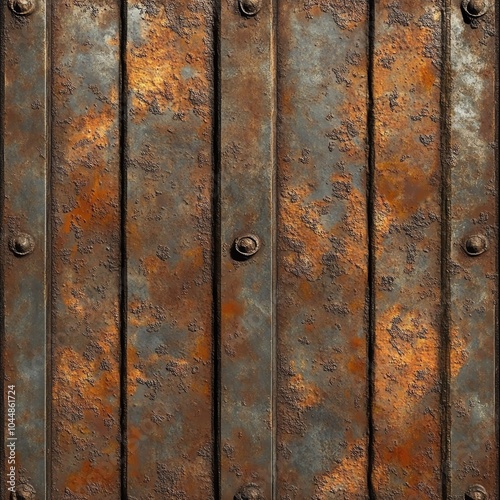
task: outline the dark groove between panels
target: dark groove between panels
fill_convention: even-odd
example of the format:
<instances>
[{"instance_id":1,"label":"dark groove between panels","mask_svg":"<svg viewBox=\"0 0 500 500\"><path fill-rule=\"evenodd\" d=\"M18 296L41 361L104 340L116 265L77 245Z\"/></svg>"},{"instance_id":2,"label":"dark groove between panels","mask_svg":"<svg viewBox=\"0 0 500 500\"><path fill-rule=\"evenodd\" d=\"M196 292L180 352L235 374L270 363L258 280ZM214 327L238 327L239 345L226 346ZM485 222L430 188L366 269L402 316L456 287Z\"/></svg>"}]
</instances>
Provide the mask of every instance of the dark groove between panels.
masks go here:
<instances>
[{"instance_id":1,"label":"dark groove between panels","mask_svg":"<svg viewBox=\"0 0 500 500\"><path fill-rule=\"evenodd\" d=\"M221 442L220 432L221 422L221 379L220 375L221 367L221 307L220 303L221 297L220 286L221 264L221 230L220 207L221 143L220 115L221 111L220 56L220 30L221 4L220 0L215 1L213 16L213 93L214 97L212 110L213 116L212 145L213 184L212 203L212 318L213 352L212 358L213 374L213 418L212 422L213 444L213 492L215 500L220 498L221 492L220 464Z\"/></svg>"},{"instance_id":2,"label":"dark groove between panels","mask_svg":"<svg viewBox=\"0 0 500 500\"><path fill-rule=\"evenodd\" d=\"M441 408L441 462L442 498L447 499L451 496L450 485L450 406L450 340L449 336L450 320L450 302L451 298L450 281L447 271L451 248L450 223L450 151L451 138L450 115L450 85L451 81L450 70L450 0L443 0L442 10L441 35L442 48L440 109L441 119L441 152L440 156L441 166L441 335L439 363L440 364Z\"/></svg>"},{"instance_id":3,"label":"dark groove between panels","mask_svg":"<svg viewBox=\"0 0 500 500\"><path fill-rule=\"evenodd\" d=\"M368 150L367 195L368 256L368 339L368 347L367 351L368 357L368 400L367 404L368 412L368 452L367 475L368 495L370 499L376 499L376 494L372 478L373 474L375 449L374 444L374 431L373 410L375 391L375 283L375 222L374 218L375 204L375 173L376 169L375 146L375 121L374 98L374 60L375 38L375 0L371 0L369 4L368 25L368 101L367 124Z\"/></svg>"},{"instance_id":4,"label":"dark groove between panels","mask_svg":"<svg viewBox=\"0 0 500 500\"><path fill-rule=\"evenodd\" d=\"M120 168L120 246L121 266L120 289L120 410L120 425L121 431L120 452L121 498L124 500L128 499L127 466L128 441L127 436L127 240L126 236L127 206L127 114L128 101L127 96L127 19L128 13L127 0L121 0L120 7L120 93L119 104L120 136L119 140Z\"/></svg>"}]
</instances>

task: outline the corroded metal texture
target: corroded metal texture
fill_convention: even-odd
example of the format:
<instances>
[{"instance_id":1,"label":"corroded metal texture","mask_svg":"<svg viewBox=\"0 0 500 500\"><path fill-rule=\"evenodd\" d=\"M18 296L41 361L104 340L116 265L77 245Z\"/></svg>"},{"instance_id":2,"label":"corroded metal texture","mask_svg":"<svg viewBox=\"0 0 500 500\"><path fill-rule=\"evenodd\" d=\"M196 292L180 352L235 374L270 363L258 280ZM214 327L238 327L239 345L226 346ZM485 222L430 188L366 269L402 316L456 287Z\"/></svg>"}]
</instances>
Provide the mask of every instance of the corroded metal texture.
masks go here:
<instances>
[{"instance_id":1,"label":"corroded metal texture","mask_svg":"<svg viewBox=\"0 0 500 500\"><path fill-rule=\"evenodd\" d=\"M42 0L5 0L1 12L1 306L4 452L9 452L9 386L16 385L16 485L8 492L9 455L2 454L1 498L106 499L315 499L499 499L498 408L498 9L494 1L472 0L220 0L82 0L50 2L48 16Z\"/></svg>"},{"instance_id":2,"label":"corroded metal texture","mask_svg":"<svg viewBox=\"0 0 500 500\"><path fill-rule=\"evenodd\" d=\"M447 264L447 275L450 282L450 383L450 484L449 499L458 500L476 483L485 490L488 496L469 496L473 498L498 498L499 481L497 436L495 430L498 416L496 404L495 383L498 367L498 357L494 356L496 346L498 286L498 163L497 148L498 110L495 106L495 65L498 60L497 46L498 36L495 25L498 2L488 2L489 10L480 19L469 19L463 15L459 5L454 3L450 7L450 56L449 121L450 147L448 161L450 171L448 220L451 255Z\"/></svg>"},{"instance_id":3,"label":"corroded metal texture","mask_svg":"<svg viewBox=\"0 0 500 500\"><path fill-rule=\"evenodd\" d=\"M372 417L373 421L373 488L377 498L441 498L441 379L441 211L440 105L441 43L441 11L439 2L416 2L412 0L380 0L374 7L373 93L374 105L373 225L374 267L374 348Z\"/></svg>"},{"instance_id":4,"label":"corroded metal texture","mask_svg":"<svg viewBox=\"0 0 500 500\"><path fill-rule=\"evenodd\" d=\"M1 37L2 62L1 109L3 113L1 129L2 223L1 245L3 284L0 316L2 337L2 422L3 432L0 498L8 499L12 466L17 486L30 482L41 496L45 496L47 451L46 442L46 316L46 292L47 285L46 262L47 148L46 62L47 52L47 33L46 12L43 4L29 17L17 16L2 2L3 31Z\"/></svg>"},{"instance_id":5,"label":"corroded metal texture","mask_svg":"<svg viewBox=\"0 0 500 500\"><path fill-rule=\"evenodd\" d=\"M120 498L120 352L119 329L120 253L119 137L119 2L99 1L54 2L52 14L52 232L52 256L53 344L52 391L53 409L52 432L52 498Z\"/></svg>"},{"instance_id":6,"label":"corroded metal texture","mask_svg":"<svg viewBox=\"0 0 500 500\"><path fill-rule=\"evenodd\" d=\"M176 2L129 2L127 10L126 79L127 87L126 176L127 332L127 464L128 497L140 499L172 498L185 499L212 498L214 494L213 376L212 229L213 162L214 92L213 50L214 2L202 0L193 2L185 0Z\"/></svg>"},{"instance_id":7,"label":"corroded metal texture","mask_svg":"<svg viewBox=\"0 0 500 500\"><path fill-rule=\"evenodd\" d=\"M222 1L220 20L220 242L220 498L233 499L242 486L255 483L264 498L272 498L273 478L274 428L273 405L274 322L273 301L274 274L273 253L275 144L274 133L274 118L275 114L273 1L265 0L259 13L250 18L240 11L238 2ZM233 246L235 239L250 233L261 239L260 251L246 260L239 258Z\"/></svg>"},{"instance_id":8,"label":"corroded metal texture","mask_svg":"<svg viewBox=\"0 0 500 500\"><path fill-rule=\"evenodd\" d=\"M277 470L278 497L283 499L322 498L367 498L368 429L367 404L367 322L368 260L367 183L368 13L367 2L310 2L279 2L278 27L278 306Z\"/></svg>"}]
</instances>

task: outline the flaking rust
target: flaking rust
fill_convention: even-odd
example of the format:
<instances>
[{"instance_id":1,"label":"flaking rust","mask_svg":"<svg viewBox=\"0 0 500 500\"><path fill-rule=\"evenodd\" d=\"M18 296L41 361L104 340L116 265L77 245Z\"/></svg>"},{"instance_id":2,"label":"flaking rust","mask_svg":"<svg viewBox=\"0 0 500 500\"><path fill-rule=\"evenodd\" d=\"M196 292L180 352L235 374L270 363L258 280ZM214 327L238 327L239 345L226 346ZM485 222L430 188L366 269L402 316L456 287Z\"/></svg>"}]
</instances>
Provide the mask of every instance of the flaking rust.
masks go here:
<instances>
[{"instance_id":1,"label":"flaking rust","mask_svg":"<svg viewBox=\"0 0 500 500\"><path fill-rule=\"evenodd\" d=\"M212 201L214 181L212 130L214 126L214 85L213 54L214 2L197 0L193 2L129 2L127 7L128 27L126 45L127 73L127 113L126 204L128 217L126 223L127 285L127 380L128 494L135 498L212 498L214 494L213 459L214 454L213 415L214 410L212 289L213 285Z\"/></svg>"},{"instance_id":2,"label":"flaking rust","mask_svg":"<svg viewBox=\"0 0 500 500\"><path fill-rule=\"evenodd\" d=\"M373 427L373 474L371 480L378 498L441 498L441 451L440 392L441 370L439 355L441 347L441 245L440 70L442 63L439 45L441 38L441 12L438 5L389 0L375 3L375 18L373 84L374 112L374 183L373 230L375 286L374 304ZM421 282L430 276L438 278L428 283L426 293L418 293ZM391 276L390 287L384 280Z\"/></svg>"},{"instance_id":3,"label":"flaking rust","mask_svg":"<svg viewBox=\"0 0 500 500\"><path fill-rule=\"evenodd\" d=\"M277 306L278 310L277 367L278 374L277 407L277 486L279 498L367 498L366 472L368 455L367 382L367 337L366 294L368 289L367 162L367 41L368 11L366 2L309 2L300 5L289 2L278 2L278 253Z\"/></svg>"},{"instance_id":4,"label":"flaking rust","mask_svg":"<svg viewBox=\"0 0 500 500\"><path fill-rule=\"evenodd\" d=\"M53 74L52 97L52 241L53 255L52 270L53 352L52 367L52 498L71 496L82 498L98 497L119 498L120 486L120 372L119 305L120 283L119 123L119 8L117 2L85 2L53 4L52 53Z\"/></svg>"}]
</instances>

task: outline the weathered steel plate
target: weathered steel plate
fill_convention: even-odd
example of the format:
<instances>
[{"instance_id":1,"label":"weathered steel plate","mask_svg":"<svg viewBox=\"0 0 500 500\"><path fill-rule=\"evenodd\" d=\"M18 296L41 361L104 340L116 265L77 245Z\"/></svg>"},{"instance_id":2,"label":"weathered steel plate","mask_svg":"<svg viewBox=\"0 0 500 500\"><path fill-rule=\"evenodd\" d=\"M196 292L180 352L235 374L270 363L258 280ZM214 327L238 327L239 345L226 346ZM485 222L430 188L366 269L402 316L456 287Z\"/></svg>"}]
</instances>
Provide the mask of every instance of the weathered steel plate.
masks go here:
<instances>
[{"instance_id":1,"label":"weathered steel plate","mask_svg":"<svg viewBox=\"0 0 500 500\"><path fill-rule=\"evenodd\" d=\"M368 24L369 6L365 3L279 2L278 25L278 299L277 477L278 498L366 498L368 493L367 476L368 450L367 320L368 266L367 183Z\"/></svg>"},{"instance_id":2,"label":"weathered steel plate","mask_svg":"<svg viewBox=\"0 0 500 500\"><path fill-rule=\"evenodd\" d=\"M120 92L119 45L119 2L97 0L93 2L54 2L52 9L52 166L51 179L52 201L52 384L52 498L120 498L120 301L120 192L119 175L120 157L119 110Z\"/></svg>"},{"instance_id":3,"label":"weathered steel plate","mask_svg":"<svg viewBox=\"0 0 500 500\"><path fill-rule=\"evenodd\" d=\"M446 131L449 135L449 205L447 215L449 230L450 255L446 270L449 281L449 375L450 447L449 498L459 500L475 485L480 485L491 498L498 498L499 480L499 461L497 438L498 407L496 390L498 379L498 354L494 355L498 342L498 153L498 106L495 106L496 72L495 65L498 61L496 22L497 2L488 2L489 8L485 15L478 18L468 18L457 2L450 6L449 61L449 127Z\"/></svg>"},{"instance_id":4,"label":"weathered steel plate","mask_svg":"<svg viewBox=\"0 0 500 500\"><path fill-rule=\"evenodd\" d=\"M498 8L493 0L300 0L58 1L6 0L1 11L1 295L2 446L16 439L15 497L78 499L109 498L152 499L464 499L499 500L498 405ZM4 447L0 496L8 498L9 451ZM12 391L16 391L16 431L12 436Z\"/></svg>"},{"instance_id":5,"label":"weathered steel plate","mask_svg":"<svg viewBox=\"0 0 500 500\"><path fill-rule=\"evenodd\" d=\"M441 104L441 9L438 2L423 2L382 0L374 3L372 80L373 90L373 203L370 208L373 225L373 283L372 302L374 337L372 376L373 468L371 480L374 495L378 498L442 498L441 476L443 417L441 405L442 362L440 356L443 346L441 331L442 316L441 267L441 124L440 120Z\"/></svg>"},{"instance_id":6,"label":"weathered steel plate","mask_svg":"<svg viewBox=\"0 0 500 500\"><path fill-rule=\"evenodd\" d=\"M46 11L43 3L29 18L13 13L6 2L2 2L2 27L1 44L2 58L1 109L3 114L1 127L2 237L1 263L3 279L1 312L3 402L2 409L2 458L0 498L9 498L10 494L21 493L22 484L27 491L32 487L40 498L46 497L47 454L46 409L47 331L47 232L46 228L48 167L47 140L47 34Z\"/></svg>"},{"instance_id":7,"label":"weathered steel plate","mask_svg":"<svg viewBox=\"0 0 500 500\"><path fill-rule=\"evenodd\" d=\"M214 85L213 53L214 5L208 1L183 1L169 3L129 2L126 9L127 31L125 60L126 108L126 147L124 192L126 237L123 243L126 254L126 369L127 497L140 499L173 498L183 499L208 498L214 497L213 361L213 269L212 206L214 167L213 161Z\"/></svg>"},{"instance_id":8,"label":"weathered steel plate","mask_svg":"<svg viewBox=\"0 0 500 500\"><path fill-rule=\"evenodd\" d=\"M219 176L220 232L219 248L220 268L219 284L220 314L220 365L219 370L220 410L220 497L231 499L238 493L241 499L250 498L251 491L259 491L263 498L272 498L274 478L274 417L273 413L274 377L274 246L275 98L275 76L274 3L265 0L256 16L245 16L237 2L222 1L220 7L220 172ZM249 258L237 253L234 243L236 238L254 234L260 241L260 250ZM244 10L259 2L242 0Z\"/></svg>"}]
</instances>

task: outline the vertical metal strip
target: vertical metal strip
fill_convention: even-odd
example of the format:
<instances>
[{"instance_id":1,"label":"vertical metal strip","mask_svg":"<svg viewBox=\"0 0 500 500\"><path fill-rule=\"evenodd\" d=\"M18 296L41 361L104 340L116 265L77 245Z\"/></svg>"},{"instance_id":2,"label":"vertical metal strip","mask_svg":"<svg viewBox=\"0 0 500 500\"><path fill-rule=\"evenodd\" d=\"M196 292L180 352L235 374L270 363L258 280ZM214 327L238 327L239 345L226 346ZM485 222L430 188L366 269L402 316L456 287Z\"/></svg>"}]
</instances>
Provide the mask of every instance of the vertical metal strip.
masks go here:
<instances>
[{"instance_id":1,"label":"vertical metal strip","mask_svg":"<svg viewBox=\"0 0 500 500\"><path fill-rule=\"evenodd\" d=\"M368 58L367 41L369 13L367 2L278 2L278 92L278 272L277 349L278 353L277 430L278 498L365 498L368 492L367 478L368 454L367 376L368 282L367 166Z\"/></svg>"},{"instance_id":2,"label":"vertical metal strip","mask_svg":"<svg viewBox=\"0 0 500 500\"><path fill-rule=\"evenodd\" d=\"M221 498L249 498L258 493L272 499L274 475L273 403L275 342L274 287L275 163L275 75L274 4L271 0L232 0L221 4L220 54L221 70L221 169L220 173L221 263L220 292L221 304L220 347L221 413L220 417L221 475Z\"/></svg>"},{"instance_id":3,"label":"vertical metal strip","mask_svg":"<svg viewBox=\"0 0 500 500\"><path fill-rule=\"evenodd\" d=\"M381 0L375 3L375 37L373 69L374 131L375 163L373 184L374 236L374 294L375 302L373 422L373 493L379 498L418 498L422 496L436 498L441 496L441 475L440 368L439 357L440 341L441 285L440 281L441 255L440 123L441 9L435 2L425 2Z\"/></svg>"},{"instance_id":4,"label":"vertical metal strip","mask_svg":"<svg viewBox=\"0 0 500 500\"><path fill-rule=\"evenodd\" d=\"M450 418L451 498L498 498L498 445L496 431L496 404L495 397L497 370L496 336L497 332L496 306L498 299L498 166L496 162L497 138L496 91L497 41L496 22L498 1L452 1L450 11L450 189L450 221L451 255L448 267L450 275Z\"/></svg>"},{"instance_id":5,"label":"vertical metal strip","mask_svg":"<svg viewBox=\"0 0 500 500\"><path fill-rule=\"evenodd\" d=\"M39 497L47 497L46 486L46 431L47 279L46 267L47 223L46 203L47 197L47 26L45 2L37 0L21 2L13 0L2 3L2 41L3 63L2 68L3 88L1 105L3 146L2 151L3 191L2 240L3 293L2 338L3 389L2 422L3 428L1 498L8 498L14 492L27 498L34 489Z\"/></svg>"},{"instance_id":6,"label":"vertical metal strip","mask_svg":"<svg viewBox=\"0 0 500 500\"><path fill-rule=\"evenodd\" d=\"M119 1L96 0L91 3L54 1L51 12L52 96L52 162L51 185L53 201L52 208L52 335L53 339L52 380L52 498L75 497L120 498L120 267L120 150L119 109L120 78Z\"/></svg>"},{"instance_id":7,"label":"vertical metal strip","mask_svg":"<svg viewBox=\"0 0 500 500\"><path fill-rule=\"evenodd\" d=\"M214 1L151 2L130 0L126 12L126 88L127 110L122 119L127 120L125 146L127 151L125 189L126 236L127 340L126 366L127 428L127 495L132 498L212 498L214 481L213 376L213 226L212 201L214 181L213 154L214 78L213 59Z\"/></svg>"}]
</instances>

